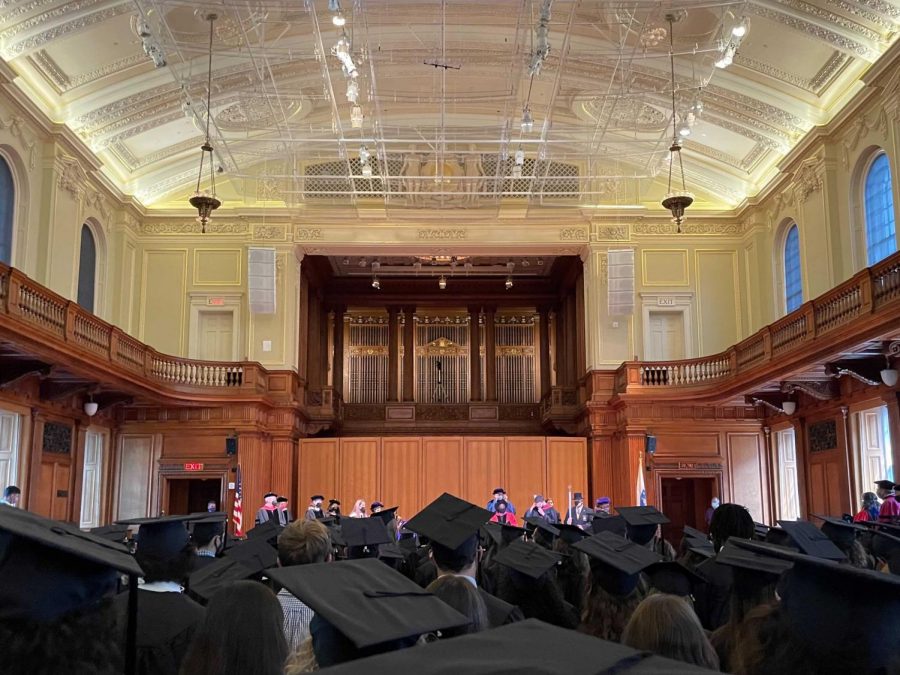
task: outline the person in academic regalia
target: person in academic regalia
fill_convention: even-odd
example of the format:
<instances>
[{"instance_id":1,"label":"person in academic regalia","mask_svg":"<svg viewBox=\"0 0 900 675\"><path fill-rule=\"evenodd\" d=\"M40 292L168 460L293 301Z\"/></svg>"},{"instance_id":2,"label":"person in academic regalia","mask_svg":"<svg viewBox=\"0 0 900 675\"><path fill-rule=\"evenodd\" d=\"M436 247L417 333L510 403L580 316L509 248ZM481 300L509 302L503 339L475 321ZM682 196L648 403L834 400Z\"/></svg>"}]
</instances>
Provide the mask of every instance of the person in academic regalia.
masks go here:
<instances>
[{"instance_id":1,"label":"person in academic regalia","mask_svg":"<svg viewBox=\"0 0 900 675\"><path fill-rule=\"evenodd\" d=\"M278 518L278 523L281 527L285 527L293 521L293 516L289 508L289 501L287 497L279 496L276 500L276 507Z\"/></svg>"},{"instance_id":2,"label":"person in academic regalia","mask_svg":"<svg viewBox=\"0 0 900 675\"><path fill-rule=\"evenodd\" d=\"M337 523L340 524L341 512L341 502L336 499L330 499L327 511L329 516L335 518Z\"/></svg>"},{"instance_id":3,"label":"person in academic regalia","mask_svg":"<svg viewBox=\"0 0 900 675\"><path fill-rule=\"evenodd\" d=\"M508 510L508 505L505 501L501 500L495 503L494 515L490 518L490 522L495 522L504 525L508 525L518 527L518 522L515 514Z\"/></svg>"},{"instance_id":4,"label":"person in academic regalia","mask_svg":"<svg viewBox=\"0 0 900 675\"><path fill-rule=\"evenodd\" d=\"M853 522L874 522L878 520L880 506L878 498L876 494L872 492L864 492L861 501L862 508L853 518Z\"/></svg>"},{"instance_id":5,"label":"person in academic regalia","mask_svg":"<svg viewBox=\"0 0 900 675\"><path fill-rule=\"evenodd\" d=\"M204 619L205 611L203 607L185 594L183 586L191 572L195 556L185 524L189 516L165 516L158 518L150 518L121 521L121 524L138 525L135 558L143 570L143 582L138 591L137 636L137 674L142 675L176 675L197 628ZM127 597L121 596L116 600L122 634L124 635L127 615Z\"/></svg>"},{"instance_id":6,"label":"person in academic regalia","mask_svg":"<svg viewBox=\"0 0 900 675\"><path fill-rule=\"evenodd\" d=\"M322 503L324 500L324 495L313 495L310 499L310 503L304 516L306 520L321 520L325 517L322 508Z\"/></svg>"},{"instance_id":7,"label":"person in academic regalia","mask_svg":"<svg viewBox=\"0 0 900 675\"><path fill-rule=\"evenodd\" d=\"M658 594L646 597L634 611L623 633L621 644L641 650L647 651L669 658L703 667L715 671L719 671L719 659L691 606L681 598L668 594Z\"/></svg>"},{"instance_id":8,"label":"person in academic regalia","mask_svg":"<svg viewBox=\"0 0 900 675\"><path fill-rule=\"evenodd\" d=\"M669 519L653 506L641 506L637 507L621 507L616 509L626 522L626 539L645 547L661 556L665 561L673 561L677 558L677 554L672 545L661 536L661 525L669 523Z\"/></svg>"},{"instance_id":9,"label":"person in academic regalia","mask_svg":"<svg viewBox=\"0 0 900 675\"><path fill-rule=\"evenodd\" d=\"M191 541L195 550L195 556L193 562L193 571L198 570L215 562L221 553L224 546L226 514L218 514L194 522L191 533Z\"/></svg>"},{"instance_id":10,"label":"person in academic regalia","mask_svg":"<svg viewBox=\"0 0 900 675\"><path fill-rule=\"evenodd\" d=\"M553 498L548 497L546 500L546 506L544 511L546 520L551 524L557 524L561 522L561 518L558 510L555 509Z\"/></svg>"},{"instance_id":11,"label":"person in academic regalia","mask_svg":"<svg viewBox=\"0 0 900 675\"><path fill-rule=\"evenodd\" d=\"M277 494L271 492L264 494L264 505L258 510L255 522L257 525L262 524L271 520L278 522L277 503Z\"/></svg>"},{"instance_id":12,"label":"person in academic regalia","mask_svg":"<svg viewBox=\"0 0 900 675\"><path fill-rule=\"evenodd\" d=\"M896 497L896 490L898 485L888 480L881 480L876 482L878 496L882 501L879 511L878 521L884 523L889 523L900 522L900 502Z\"/></svg>"},{"instance_id":13,"label":"person in academic regalia","mask_svg":"<svg viewBox=\"0 0 900 675\"><path fill-rule=\"evenodd\" d=\"M593 517L593 511L584 505L583 494L576 491L573 495L573 505L569 508L563 521L564 524L574 525L583 529L589 529L590 523Z\"/></svg>"}]
</instances>

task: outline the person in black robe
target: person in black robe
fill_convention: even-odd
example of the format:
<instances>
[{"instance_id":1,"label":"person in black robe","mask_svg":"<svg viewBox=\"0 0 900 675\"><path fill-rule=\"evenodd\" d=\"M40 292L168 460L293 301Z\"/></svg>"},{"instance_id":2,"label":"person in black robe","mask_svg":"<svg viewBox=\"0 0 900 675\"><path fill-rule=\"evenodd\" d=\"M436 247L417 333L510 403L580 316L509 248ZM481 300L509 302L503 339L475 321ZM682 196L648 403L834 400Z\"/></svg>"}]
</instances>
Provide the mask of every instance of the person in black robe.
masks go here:
<instances>
[{"instance_id":1,"label":"person in black robe","mask_svg":"<svg viewBox=\"0 0 900 675\"><path fill-rule=\"evenodd\" d=\"M195 633L205 616L205 609L185 594L183 585L190 574L195 556L184 521L188 518L181 516L122 521L126 524L139 525L135 558L145 572L138 593L136 673L140 675L177 675ZM127 598L121 595L116 601L120 619L120 630L125 631L127 612Z\"/></svg>"}]
</instances>

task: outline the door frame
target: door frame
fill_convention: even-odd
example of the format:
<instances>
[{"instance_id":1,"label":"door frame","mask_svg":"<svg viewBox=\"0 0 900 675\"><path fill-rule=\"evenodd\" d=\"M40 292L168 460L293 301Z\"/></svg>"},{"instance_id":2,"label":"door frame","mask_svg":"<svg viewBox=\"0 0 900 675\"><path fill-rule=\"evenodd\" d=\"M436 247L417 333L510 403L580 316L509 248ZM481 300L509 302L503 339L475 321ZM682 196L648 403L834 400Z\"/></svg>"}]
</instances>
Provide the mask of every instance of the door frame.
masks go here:
<instances>
[{"instance_id":1,"label":"door frame","mask_svg":"<svg viewBox=\"0 0 900 675\"><path fill-rule=\"evenodd\" d=\"M242 361L241 351L242 339L242 316L243 294L225 293L189 292L190 308L188 349L188 358L199 359L199 353L201 341L200 330L201 314L215 312L225 313L230 311L232 319L232 361ZM211 304L214 298L216 302L221 301L222 304Z\"/></svg>"},{"instance_id":2,"label":"door frame","mask_svg":"<svg viewBox=\"0 0 900 675\"><path fill-rule=\"evenodd\" d=\"M168 469L161 469L159 473L160 484L159 513L163 515L163 508L168 506L171 486L169 482L177 480L206 479L219 479L221 484L219 499L220 508L224 510L228 491L228 479L229 469L215 467L201 471L188 471Z\"/></svg>"},{"instance_id":3,"label":"door frame","mask_svg":"<svg viewBox=\"0 0 900 675\"><path fill-rule=\"evenodd\" d=\"M692 314L693 292L654 292L652 293L641 293L642 329L643 342L642 347L644 357L646 358L650 341L650 312L669 313L678 313L682 315L683 330L684 358L688 359L697 357L694 350Z\"/></svg>"}]
</instances>

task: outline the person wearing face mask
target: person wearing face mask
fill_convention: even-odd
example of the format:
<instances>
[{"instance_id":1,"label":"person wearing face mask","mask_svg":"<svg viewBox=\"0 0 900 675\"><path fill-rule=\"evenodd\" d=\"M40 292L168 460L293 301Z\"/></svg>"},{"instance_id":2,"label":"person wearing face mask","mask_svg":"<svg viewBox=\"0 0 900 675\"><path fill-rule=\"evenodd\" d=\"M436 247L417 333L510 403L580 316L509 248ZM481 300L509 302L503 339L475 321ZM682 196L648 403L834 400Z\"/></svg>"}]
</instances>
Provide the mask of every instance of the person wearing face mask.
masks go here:
<instances>
[{"instance_id":1,"label":"person wearing face mask","mask_svg":"<svg viewBox=\"0 0 900 675\"><path fill-rule=\"evenodd\" d=\"M507 502L504 500L496 501L494 514L491 519L491 522L496 522L502 524L514 526L518 527L518 521L514 513L509 510Z\"/></svg>"},{"instance_id":2,"label":"person wearing face mask","mask_svg":"<svg viewBox=\"0 0 900 675\"><path fill-rule=\"evenodd\" d=\"M324 500L324 496L320 495L313 495L310 500L310 504L305 515L305 520L320 520L324 518L322 507L322 503Z\"/></svg>"},{"instance_id":3,"label":"person wearing face mask","mask_svg":"<svg viewBox=\"0 0 900 675\"><path fill-rule=\"evenodd\" d=\"M718 497L713 497L711 501L710 506L706 511L705 516L706 525L708 530L712 520L714 512L720 506L720 501Z\"/></svg>"}]
</instances>

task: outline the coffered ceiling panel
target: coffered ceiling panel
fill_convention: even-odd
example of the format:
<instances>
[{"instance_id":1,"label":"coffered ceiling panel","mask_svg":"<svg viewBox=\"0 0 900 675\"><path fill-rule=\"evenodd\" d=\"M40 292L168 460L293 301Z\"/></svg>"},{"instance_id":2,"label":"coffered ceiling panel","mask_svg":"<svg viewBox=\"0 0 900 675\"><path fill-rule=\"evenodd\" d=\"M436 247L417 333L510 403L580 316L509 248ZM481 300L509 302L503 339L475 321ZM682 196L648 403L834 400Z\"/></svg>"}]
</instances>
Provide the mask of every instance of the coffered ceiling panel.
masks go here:
<instances>
[{"instance_id":1,"label":"coffered ceiling panel","mask_svg":"<svg viewBox=\"0 0 900 675\"><path fill-rule=\"evenodd\" d=\"M51 118L68 124L97 155L111 179L150 208L184 207L195 186L204 123L210 11L217 12L213 37L212 136L224 210L267 199L293 210L307 203L365 204L378 201L388 209L497 207L512 203L536 210L556 205L658 207L665 192L672 127L668 13L675 14L676 128L691 127L682 143L688 187L697 197L694 209L719 211L735 207L774 175L776 164L807 131L837 114L833 103L895 40L900 23L900 0L754 0L750 2L675 0L667 5L643 0L266 0L191 2L185 0L11 0L0 3L0 54L20 75L19 84Z\"/></svg>"}]
</instances>

